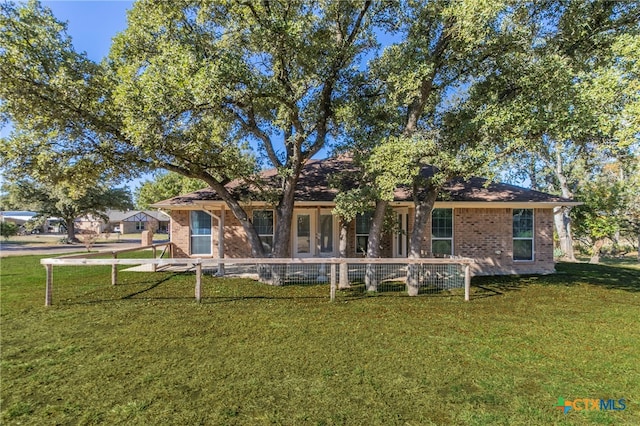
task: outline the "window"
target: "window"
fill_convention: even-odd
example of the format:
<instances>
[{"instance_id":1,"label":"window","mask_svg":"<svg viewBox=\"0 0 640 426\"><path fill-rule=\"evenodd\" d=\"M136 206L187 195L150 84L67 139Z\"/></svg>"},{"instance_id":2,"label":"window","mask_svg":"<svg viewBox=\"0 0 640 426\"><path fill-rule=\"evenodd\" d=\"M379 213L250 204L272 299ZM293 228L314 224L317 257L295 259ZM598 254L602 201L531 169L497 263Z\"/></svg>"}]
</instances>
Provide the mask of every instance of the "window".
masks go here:
<instances>
[{"instance_id":1,"label":"window","mask_svg":"<svg viewBox=\"0 0 640 426\"><path fill-rule=\"evenodd\" d=\"M533 209L513 209L513 259L517 261L529 261L533 260L533 256L534 214Z\"/></svg>"},{"instance_id":2,"label":"window","mask_svg":"<svg viewBox=\"0 0 640 426\"><path fill-rule=\"evenodd\" d=\"M408 250L408 213L404 209L396 213L396 226L393 244L394 250L394 257L406 257Z\"/></svg>"},{"instance_id":3,"label":"window","mask_svg":"<svg viewBox=\"0 0 640 426\"><path fill-rule=\"evenodd\" d=\"M334 250L333 245L333 234L334 230L333 225L333 217L330 212L327 214L320 214L319 218L320 222L319 226L320 246L320 253L333 253Z\"/></svg>"},{"instance_id":4,"label":"window","mask_svg":"<svg viewBox=\"0 0 640 426\"><path fill-rule=\"evenodd\" d=\"M431 235L431 244L432 252L434 257L440 257L451 256L453 253L453 214L452 209L437 208L432 210Z\"/></svg>"},{"instance_id":5,"label":"window","mask_svg":"<svg viewBox=\"0 0 640 426\"><path fill-rule=\"evenodd\" d=\"M136 223L136 229L137 231L141 231L145 230L145 222L139 221L137 222Z\"/></svg>"},{"instance_id":6,"label":"window","mask_svg":"<svg viewBox=\"0 0 640 426\"><path fill-rule=\"evenodd\" d=\"M370 228L372 219L372 212L365 212L367 213L356 215L356 253L361 254L366 254L368 245L369 233Z\"/></svg>"},{"instance_id":7,"label":"window","mask_svg":"<svg viewBox=\"0 0 640 426\"><path fill-rule=\"evenodd\" d=\"M191 235L191 255L204 254L208 255L212 254L211 232L212 224L211 216L206 211L192 211L190 215Z\"/></svg>"},{"instance_id":8,"label":"window","mask_svg":"<svg viewBox=\"0 0 640 426\"><path fill-rule=\"evenodd\" d=\"M264 250L268 253L272 251L273 244L274 224L274 212L271 210L253 210L253 225L262 242Z\"/></svg>"}]
</instances>

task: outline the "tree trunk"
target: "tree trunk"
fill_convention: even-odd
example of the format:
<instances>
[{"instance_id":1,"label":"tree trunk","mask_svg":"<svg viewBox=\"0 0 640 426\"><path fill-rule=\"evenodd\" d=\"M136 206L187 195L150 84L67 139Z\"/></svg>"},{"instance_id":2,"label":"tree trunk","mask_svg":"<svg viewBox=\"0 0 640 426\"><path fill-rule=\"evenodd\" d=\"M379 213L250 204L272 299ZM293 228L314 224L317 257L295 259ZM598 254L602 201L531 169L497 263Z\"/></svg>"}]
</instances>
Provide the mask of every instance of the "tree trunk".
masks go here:
<instances>
[{"instance_id":1,"label":"tree trunk","mask_svg":"<svg viewBox=\"0 0 640 426\"><path fill-rule=\"evenodd\" d=\"M242 226L251 248L251 255L255 258L265 258L265 253L264 248L261 240L256 230L243 207L240 204L229 192L226 187L219 182L213 179L204 179L216 192L223 200L234 216L238 220ZM272 272L268 265L262 264L256 266L259 281L265 283L270 283L272 278Z\"/></svg>"},{"instance_id":2,"label":"tree trunk","mask_svg":"<svg viewBox=\"0 0 640 426\"><path fill-rule=\"evenodd\" d=\"M347 233L348 223L341 220L340 224L339 247L339 257L343 259L347 257ZM350 285L348 275L348 263L340 263L339 268L339 281L338 288L343 289L350 288Z\"/></svg>"},{"instance_id":3,"label":"tree trunk","mask_svg":"<svg viewBox=\"0 0 640 426\"><path fill-rule=\"evenodd\" d=\"M637 255L637 259L640 264L640 233L638 233L638 242Z\"/></svg>"},{"instance_id":4,"label":"tree trunk","mask_svg":"<svg viewBox=\"0 0 640 426\"><path fill-rule=\"evenodd\" d=\"M380 256L381 240L386 210L388 205L388 201L378 200L376 206L370 228L367 249L367 258L379 258ZM365 284L366 290L374 292L377 291L378 283L378 278L375 271L376 265L374 264L367 264L365 274Z\"/></svg>"},{"instance_id":5,"label":"tree trunk","mask_svg":"<svg viewBox=\"0 0 640 426\"><path fill-rule=\"evenodd\" d=\"M295 188L301 167L294 166L295 170L291 176L287 177L284 181L282 196L276 210L276 221L274 233L274 241L272 255L275 258L285 258L290 256L291 231L295 194ZM271 265L271 284L276 286L283 285L286 273L286 264Z\"/></svg>"},{"instance_id":6,"label":"tree trunk","mask_svg":"<svg viewBox=\"0 0 640 426\"><path fill-rule=\"evenodd\" d=\"M426 231L426 226L430 219L434 204L438 194L438 189L430 185L419 192L415 187L414 189L415 204L414 223L410 236L408 258L422 258L422 244ZM415 296L419 294L420 278L420 269L419 265L411 264L408 266L407 279L407 291L410 296Z\"/></svg>"},{"instance_id":7,"label":"tree trunk","mask_svg":"<svg viewBox=\"0 0 640 426\"><path fill-rule=\"evenodd\" d=\"M601 250L604 244L604 240L602 239L597 239L593 245L592 250L592 255L589 262L591 264L599 264L601 255Z\"/></svg>"},{"instance_id":8,"label":"tree trunk","mask_svg":"<svg viewBox=\"0 0 640 426\"><path fill-rule=\"evenodd\" d=\"M75 218L66 218L65 221L66 226L67 230L67 242L69 243L73 243L78 242L78 240L75 235Z\"/></svg>"},{"instance_id":9,"label":"tree trunk","mask_svg":"<svg viewBox=\"0 0 640 426\"><path fill-rule=\"evenodd\" d=\"M228 191L223 185L216 181L211 179L203 179L210 185L223 200L229 208L234 216L241 224L246 235L251 248L251 255L255 258L261 258L265 257L265 254L263 246L259 236L247 214L243 207L239 203Z\"/></svg>"},{"instance_id":10,"label":"tree trunk","mask_svg":"<svg viewBox=\"0 0 640 426\"><path fill-rule=\"evenodd\" d=\"M572 207L566 206L563 206L554 208L554 219L559 238L561 249L566 260L576 262L573 246L573 242L571 228L571 219L569 215ZM567 178L564 172L562 153L562 148L559 142L555 142L555 174L560 186L562 198L572 198L573 194L570 189Z\"/></svg>"},{"instance_id":11,"label":"tree trunk","mask_svg":"<svg viewBox=\"0 0 640 426\"><path fill-rule=\"evenodd\" d=\"M571 228L571 222L570 215L571 207L569 206L554 207L554 221L559 240L560 248L563 254L563 259L569 261L574 262L576 261L573 246L573 242Z\"/></svg>"}]
</instances>

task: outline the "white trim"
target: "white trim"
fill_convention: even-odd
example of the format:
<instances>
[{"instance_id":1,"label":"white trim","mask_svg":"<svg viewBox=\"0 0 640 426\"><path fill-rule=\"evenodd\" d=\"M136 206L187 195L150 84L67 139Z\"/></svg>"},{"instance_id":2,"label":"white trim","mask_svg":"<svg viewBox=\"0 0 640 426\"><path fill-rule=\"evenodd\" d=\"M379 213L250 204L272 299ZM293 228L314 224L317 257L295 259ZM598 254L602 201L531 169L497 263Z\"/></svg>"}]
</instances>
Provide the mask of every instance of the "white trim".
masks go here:
<instances>
[{"instance_id":1,"label":"white trim","mask_svg":"<svg viewBox=\"0 0 640 426\"><path fill-rule=\"evenodd\" d=\"M362 233L358 233L358 217L362 217L366 215L370 215L370 220L374 220L373 219L374 212L370 210L363 213L357 215L354 219L354 251L355 255L366 256L368 249L368 241L370 233L370 227L366 234ZM364 253L358 252L358 236L367 236L367 247L365 247Z\"/></svg>"},{"instance_id":2,"label":"white trim","mask_svg":"<svg viewBox=\"0 0 640 426\"><path fill-rule=\"evenodd\" d=\"M430 233L431 238L430 245L430 251L432 256L435 256L433 249L433 244L434 240L438 240L442 241L449 240L451 241L451 251L448 256L454 256L455 254L454 235L455 237L455 209L448 207L435 207L432 209L430 222L431 226ZM451 210L451 238L439 237L434 237L433 232L433 213L436 209L447 210Z\"/></svg>"},{"instance_id":3,"label":"white trim","mask_svg":"<svg viewBox=\"0 0 640 426\"><path fill-rule=\"evenodd\" d=\"M211 222L209 238L210 244L210 253L206 254L202 253L203 254L192 254L192 240L193 236L192 231L192 223L191 210L189 216L189 256L209 256L209 257L213 256L213 219ZM192 211L198 211L203 212L209 215L212 219L216 216L204 208L197 210ZM203 237L206 235L199 235Z\"/></svg>"},{"instance_id":4,"label":"white trim","mask_svg":"<svg viewBox=\"0 0 640 426\"><path fill-rule=\"evenodd\" d=\"M409 209L405 207L406 208L398 208L393 210L395 215L396 223L399 216L400 216L401 226L400 232L394 232L392 235L392 257L397 258L406 258L408 255L408 235ZM403 253L398 253L398 238L400 238L400 245L402 245Z\"/></svg>"},{"instance_id":5,"label":"white trim","mask_svg":"<svg viewBox=\"0 0 640 426\"><path fill-rule=\"evenodd\" d=\"M291 252L294 257L314 257L317 255L316 230L317 218L316 216L317 210L313 209L295 209L292 216L291 233ZM298 233L297 220L300 215L309 215L309 251L304 253L298 252Z\"/></svg>"},{"instance_id":6,"label":"white trim","mask_svg":"<svg viewBox=\"0 0 640 426\"><path fill-rule=\"evenodd\" d=\"M338 255L339 236L338 227L339 217L333 214L332 209L322 208L318 208L317 211L318 216L316 221L317 227L316 225L317 245L316 256L321 257L332 257ZM332 220L332 238L333 248L331 252L321 252L320 216L331 216Z\"/></svg>"},{"instance_id":7,"label":"white trim","mask_svg":"<svg viewBox=\"0 0 640 426\"><path fill-rule=\"evenodd\" d=\"M517 209L518 210L532 210L532 237L514 237L513 232L513 221L514 211L516 209L512 209L511 215L512 221L512 232L511 257L513 262L520 263L535 262L536 258L536 247L535 243L536 229L536 213L535 208L530 208L526 209ZM531 241L531 259L515 259L514 246L513 242L516 240L520 240Z\"/></svg>"},{"instance_id":8,"label":"white trim","mask_svg":"<svg viewBox=\"0 0 640 426\"><path fill-rule=\"evenodd\" d=\"M256 232L261 239L261 237L270 236L271 238L272 244L273 246L276 223L276 214L274 209L256 208L255 208L251 210L251 223L255 230L254 215L256 211L268 211L272 212L272 226L273 230L271 234L260 234L256 228Z\"/></svg>"}]
</instances>

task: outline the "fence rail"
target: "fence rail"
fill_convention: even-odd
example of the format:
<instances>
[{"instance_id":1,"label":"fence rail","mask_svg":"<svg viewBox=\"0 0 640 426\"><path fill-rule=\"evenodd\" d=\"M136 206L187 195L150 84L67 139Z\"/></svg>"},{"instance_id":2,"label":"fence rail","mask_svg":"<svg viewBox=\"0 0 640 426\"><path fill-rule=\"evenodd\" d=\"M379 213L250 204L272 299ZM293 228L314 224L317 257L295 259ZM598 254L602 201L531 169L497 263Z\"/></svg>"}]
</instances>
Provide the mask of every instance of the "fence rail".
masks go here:
<instances>
[{"instance_id":1,"label":"fence rail","mask_svg":"<svg viewBox=\"0 0 640 426\"><path fill-rule=\"evenodd\" d=\"M335 300L337 289L349 286L349 282L354 280L363 283L368 291L376 291L381 283L393 283L397 288L405 286L410 295L417 295L421 286L437 284L445 288L463 287L457 282L463 282L466 302L470 299L471 264L475 263L473 259L465 258L338 258L163 258L156 258L154 249L154 259L119 259L114 251L111 259L100 259L72 256L42 259L41 264L46 268L46 286L45 305L50 306L52 302L53 266L85 266L112 265L112 285L117 285L117 265L152 265L152 272L161 267L178 266L186 266L195 271L195 299L200 302L202 291L202 278L203 270L216 271L217 276L233 274L233 270L251 274L261 281L279 285L292 282L311 281L318 283L330 283L330 300ZM131 251L151 248L151 245L125 251ZM104 255L110 252L102 252L95 255Z\"/></svg>"}]
</instances>

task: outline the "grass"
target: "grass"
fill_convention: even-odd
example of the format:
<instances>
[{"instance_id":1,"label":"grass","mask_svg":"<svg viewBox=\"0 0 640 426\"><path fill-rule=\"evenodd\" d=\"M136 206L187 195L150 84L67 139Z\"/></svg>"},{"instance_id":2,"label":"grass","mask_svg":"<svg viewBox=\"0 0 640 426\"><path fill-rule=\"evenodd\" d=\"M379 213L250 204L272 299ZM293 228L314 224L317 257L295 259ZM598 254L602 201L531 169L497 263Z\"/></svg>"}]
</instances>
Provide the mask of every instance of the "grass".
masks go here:
<instances>
[{"instance_id":1,"label":"grass","mask_svg":"<svg viewBox=\"0 0 640 426\"><path fill-rule=\"evenodd\" d=\"M339 293L336 303L329 303L327 285L276 288L241 279L203 278L203 303L193 303L194 275L186 274L120 272L118 287L109 286L110 267L55 267L54 307L44 308L44 271L37 256L1 259L1 420L3 424L155 424L416 425L433 424L522 425L640 424L640 268L631 263L614 265L559 264L556 276L473 278L472 300L465 304L459 291L416 297L369 297L351 292ZM585 411L563 414L554 408L560 396L568 400L579 398L626 399L625 411Z\"/></svg>"}]
</instances>

